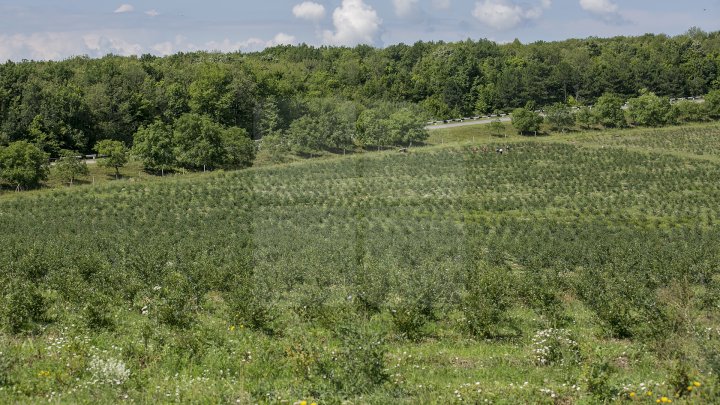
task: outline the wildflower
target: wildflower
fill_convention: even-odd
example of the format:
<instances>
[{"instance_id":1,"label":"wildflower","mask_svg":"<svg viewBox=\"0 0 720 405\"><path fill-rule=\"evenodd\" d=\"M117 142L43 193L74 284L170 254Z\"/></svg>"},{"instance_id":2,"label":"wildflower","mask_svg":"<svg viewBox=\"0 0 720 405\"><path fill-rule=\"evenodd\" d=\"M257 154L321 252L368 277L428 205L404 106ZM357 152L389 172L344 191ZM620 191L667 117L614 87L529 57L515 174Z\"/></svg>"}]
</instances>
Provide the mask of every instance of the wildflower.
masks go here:
<instances>
[{"instance_id":1,"label":"wildflower","mask_svg":"<svg viewBox=\"0 0 720 405\"><path fill-rule=\"evenodd\" d=\"M38 373L38 377L49 377L51 375L49 371L43 370Z\"/></svg>"},{"instance_id":2,"label":"wildflower","mask_svg":"<svg viewBox=\"0 0 720 405\"><path fill-rule=\"evenodd\" d=\"M630 398L634 398L636 395L636 393L634 392L630 392L629 395Z\"/></svg>"},{"instance_id":3,"label":"wildflower","mask_svg":"<svg viewBox=\"0 0 720 405\"><path fill-rule=\"evenodd\" d=\"M229 327L229 329L231 332L235 330L235 326L233 325Z\"/></svg>"},{"instance_id":4,"label":"wildflower","mask_svg":"<svg viewBox=\"0 0 720 405\"><path fill-rule=\"evenodd\" d=\"M307 401L303 400L304 401L301 401L299 405L307 405Z\"/></svg>"},{"instance_id":5,"label":"wildflower","mask_svg":"<svg viewBox=\"0 0 720 405\"><path fill-rule=\"evenodd\" d=\"M696 387L700 387L702 384L700 382L696 381L694 383L693 381L693 386Z\"/></svg>"},{"instance_id":6,"label":"wildflower","mask_svg":"<svg viewBox=\"0 0 720 405\"><path fill-rule=\"evenodd\" d=\"M688 391L692 391L694 387L692 386L688 386L687 389Z\"/></svg>"}]
</instances>

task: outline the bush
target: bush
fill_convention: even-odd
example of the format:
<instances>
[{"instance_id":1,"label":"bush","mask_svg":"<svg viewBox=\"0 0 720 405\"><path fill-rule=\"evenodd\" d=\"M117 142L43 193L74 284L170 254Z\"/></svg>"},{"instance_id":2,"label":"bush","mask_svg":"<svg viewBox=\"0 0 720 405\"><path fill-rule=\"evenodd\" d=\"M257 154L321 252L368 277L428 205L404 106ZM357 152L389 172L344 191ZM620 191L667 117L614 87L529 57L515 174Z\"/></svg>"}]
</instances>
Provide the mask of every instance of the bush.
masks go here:
<instances>
[{"instance_id":1,"label":"bush","mask_svg":"<svg viewBox=\"0 0 720 405\"><path fill-rule=\"evenodd\" d=\"M115 326L115 320L112 311L112 299L103 293L95 291L90 291L88 294L86 304L83 309L83 317L87 326L92 330L111 329Z\"/></svg>"},{"instance_id":2,"label":"bush","mask_svg":"<svg viewBox=\"0 0 720 405\"><path fill-rule=\"evenodd\" d=\"M157 312L157 318L159 322L170 326L181 328L188 328L194 323L197 306L198 298L195 290L186 276L176 271L172 271L165 276L161 286L154 286L153 289L157 294L155 305L155 309Z\"/></svg>"},{"instance_id":3,"label":"bush","mask_svg":"<svg viewBox=\"0 0 720 405\"><path fill-rule=\"evenodd\" d=\"M369 394L386 382L389 377L386 371L385 358L387 350L383 339L378 335L361 326L350 325L337 328L339 345L333 345L316 336L308 335L299 336L288 352L288 356L294 361L298 373L309 386L312 396L322 398L325 402L339 403L356 396Z\"/></svg>"},{"instance_id":4,"label":"bush","mask_svg":"<svg viewBox=\"0 0 720 405\"><path fill-rule=\"evenodd\" d=\"M27 282L17 281L8 285L4 293L3 306L1 307L3 324L11 333L16 334L32 330L38 323L45 321L46 305L45 300L41 293L40 289L35 285Z\"/></svg>"},{"instance_id":5,"label":"bush","mask_svg":"<svg viewBox=\"0 0 720 405\"><path fill-rule=\"evenodd\" d=\"M537 134L544 119L537 113L527 108L517 108L512 113L512 125L515 127L519 134L525 134L532 133Z\"/></svg>"},{"instance_id":6,"label":"bush","mask_svg":"<svg viewBox=\"0 0 720 405\"><path fill-rule=\"evenodd\" d=\"M463 301L463 311L465 318L466 326L471 334L475 336L486 337L499 335L501 325L507 322L506 312L510 309L514 302L514 281L510 272L501 268L482 265L470 271L466 279L465 294Z\"/></svg>"},{"instance_id":7,"label":"bush","mask_svg":"<svg viewBox=\"0 0 720 405\"><path fill-rule=\"evenodd\" d=\"M532 340L532 345L533 359L534 363L541 366L562 365L574 365L579 363L580 359L580 353L578 344L572 337L570 331L563 329L545 329L537 332Z\"/></svg>"}]
</instances>

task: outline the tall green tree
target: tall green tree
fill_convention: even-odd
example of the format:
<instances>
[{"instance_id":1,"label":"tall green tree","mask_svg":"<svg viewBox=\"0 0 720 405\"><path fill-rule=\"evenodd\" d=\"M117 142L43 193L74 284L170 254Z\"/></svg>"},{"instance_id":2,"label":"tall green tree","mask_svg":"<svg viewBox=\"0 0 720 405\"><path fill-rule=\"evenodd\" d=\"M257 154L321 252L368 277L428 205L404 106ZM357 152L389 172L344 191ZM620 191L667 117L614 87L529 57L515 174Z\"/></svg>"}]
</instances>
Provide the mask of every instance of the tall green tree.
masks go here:
<instances>
[{"instance_id":1,"label":"tall green tree","mask_svg":"<svg viewBox=\"0 0 720 405\"><path fill-rule=\"evenodd\" d=\"M256 150L255 143L244 129L236 127L224 129L221 136L223 152L222 167L229 169L239 169L251 166L255 158Z\"/></svg>"},{"instance_id":2,"label":"tall green tree","mask_svg":"<svg viewBox=\"0 0 720 405\"><path fill-rule=\"evenodd\" d=\"M174 154L179 165L192 170L213 168L222 166L224 157L223 138L223 127L207 116L196 114L185 114L176 121L173 134Z\"/></svg>"},{"instance_id":3,"label":"tall green tree","mask_svg":"<svg viewBox=\"0 0 720 405\"><path fill-rule=\"evenodd\" d=\"M118 179L120 175L119 169L127 164L128 160L128 148L120 141L106 139L97 143L96 150L99 155L104 155L104 157L100 159L99 164L105 167L111 167L115 169L115 178Z\"/></svg>"},{"instance_id":4,"label":"tall green tree","mask_svg":"<svg viewBox=\"0 0 720 405\"><path fill-rule=\"evenodd\" d=\"M159 170L163 176L164 172L173 168L176 163L174 152L173 137L173 131L171 127L163 122L159 120L147 126L141 127L135 135L132 151L134 154L141 158L146 169Z\"/></svg>"},{"instance_id":5,"label":"tall green tree","mask_svg":"<svg viewBox=\"0 0 720 405\"><path fill-rule=\"evenodd\" d=\"M80 177L89 175L89 168L78 152L66 150L62 150L60 159L54 165L53 169L57 177L66 182L71 186L73 185L74 181Z\"/></svg>"},{"instance_id":6,"label":"tall green tree","mask_svg":"<svg viewBox=\"0 0 720 405\"><path fill-rule=\"evenodd\" d=\"M391 114L387 120L388 140L395 145L412 145L413 142L421 142L427 139L429 135L427 130L424 128L425 124L424 121L419 113L408 108L402 108Z\"/></svg>"},{"instance_id":7,"label":"tall green tree","mask_svg":"<svg viewBox=\"0 0 720 405\"><path fill-rule=\"evenodd\" d=\"M48 169L48 155L36 146L26 141L19 141L11 143L8 147L0 147L0 178L1 180L14 186L18 191L38 186L41 181L47 179Z\"/></svg>"}]
</instances>

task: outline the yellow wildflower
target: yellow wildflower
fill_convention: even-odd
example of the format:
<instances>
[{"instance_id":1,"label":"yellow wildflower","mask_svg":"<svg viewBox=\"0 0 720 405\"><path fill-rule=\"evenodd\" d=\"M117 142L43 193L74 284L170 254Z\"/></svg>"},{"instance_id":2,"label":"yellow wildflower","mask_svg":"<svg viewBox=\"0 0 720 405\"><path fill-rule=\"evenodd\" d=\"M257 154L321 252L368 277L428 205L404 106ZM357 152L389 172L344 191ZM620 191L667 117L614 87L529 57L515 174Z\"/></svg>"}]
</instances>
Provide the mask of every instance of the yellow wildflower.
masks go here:
<instances>
[{"instance_id":1,"label":"yellow wildflower","mask_svg":"<svg viewBox=\"0 0 720 405\"><path fill-rule=\"evenodd\" d=\"M692 391L694 387L692 386L688 386L687 389L688 391Z\"/></svg>"},{"instance_id":2,"label":"yellow wildflower","mask_svg":"<svg viewBox=\"0 0 720 405\"><path fill-rule=\"evenodd\" d=\"M634 398L636 395L636 393L634 392L630 392L629 395L630 398Z\"/></svg>"},{"instance_id":3,"label":"yellow wildflower","mask_svg":"<svg viewBox=\"0 0 720 405\"><path fill-rule=\"evenodd\" d=\"M701 383L697 381L695 381L694 383L693 381L693 386L698 387L702 386L701 385Z\"/></svg>"},{"instance_id":4,"label":"yellow wildflower","mask_svg":"<svg viewBox=\"0 0 720 405\"><path fill-rule=\"evenodd\" d=\"M229 330L232 331L236 330L235 329L235 326L233 325L231 326L230 326Z\"/></svg>"},{"instance_id":5,"label":"yellow wildflower","mask_svg":"<svg viewBox=\"0 0 720 405\"><path fill-rule=\"evenodd\" d=\"M50 372L45 370L43 370L38 373L38 377L48 377L50 376Z\"/></svg>"},{"instance_id":6,"label":"yellow wildflower","mask_svg":"<svg viewBox=\"0 0 720 405\"><path fill-rule=\"evenodd\" d=\"M651 396L653 395L652 391L647 391L646 394L647 396Z\"/></svg>"},{"instance_id":7,"label":"yellow wildflower","mask_svg":"<svg viewBox=\"0 0 720 405\"><path fill-rule=\"evenodd\" d=\"M304 401L301 401L299 405L307 405L307 401L303 400Z\"/></svg>"}]
</instances>

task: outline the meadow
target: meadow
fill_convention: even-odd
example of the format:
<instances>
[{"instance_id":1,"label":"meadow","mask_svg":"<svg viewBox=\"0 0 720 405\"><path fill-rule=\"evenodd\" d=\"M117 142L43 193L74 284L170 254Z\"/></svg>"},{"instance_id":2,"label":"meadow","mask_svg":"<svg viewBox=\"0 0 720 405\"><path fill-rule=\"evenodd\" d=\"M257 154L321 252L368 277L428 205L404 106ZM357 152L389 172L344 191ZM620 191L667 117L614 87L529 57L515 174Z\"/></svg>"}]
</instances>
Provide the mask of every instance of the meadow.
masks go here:
<instances>
[{"instance_id":1,"label":"meadow","mask_svg":"<svg viewBox=\"0 0 720 405\"><path fill-rule=\"evenodd\" d=\"M216 403L556 403L711 403L720 396L720 230L720 128L716 123L660 129L578 133L537 137L494 138L485 127L463 127L432 134L427 147L411 149L409 154L387 151L159 180L110 181L94 185L0 196L0 328L0 403L183 402Z\"/></svg>"}]
</instances>

